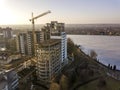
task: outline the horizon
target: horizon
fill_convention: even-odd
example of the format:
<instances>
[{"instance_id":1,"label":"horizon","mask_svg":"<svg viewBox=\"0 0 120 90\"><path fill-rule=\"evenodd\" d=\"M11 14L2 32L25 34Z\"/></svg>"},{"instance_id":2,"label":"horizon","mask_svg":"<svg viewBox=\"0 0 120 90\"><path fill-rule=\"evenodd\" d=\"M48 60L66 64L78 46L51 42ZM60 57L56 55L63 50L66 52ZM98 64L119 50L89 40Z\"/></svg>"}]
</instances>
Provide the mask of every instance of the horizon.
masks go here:
<instances>
[{"instance_id":1,"label":"horizon","mask_svg":"<svg viewBox=\"0 0 120 90\"><path fill-rule=\"evenodd\" d=\"M120 24L65 24L65 28L74 27L78 28L83 27L120 27ZM32 29L32 25L30 24L15 24L17 25L13 24L11 25L0 25L0 28L7 28L8 27L14 29ZM35 27L37 29L44 27L46 24L36 24Z\"/></svg>"},{"instance_id":2,"label":"horizon","mask_svg":"<svg viewBox=\"0 0 120 90\"><path fill-rule=\"evenodd\" d=\"M75 25L119 25L120 23L67 23L61 22L59 23L64 23L66 25L72 25L70 24ZM11 25L9 26L16 25L31 25L32 27L32 24L1 24L0 26L8 26ZM44 24L34 24L37 25L46 25L46 23ZM50 23L49 21L48 23ZM58 22L59 22L59 21L58 20Z\"/></svg>"}]
</instances>

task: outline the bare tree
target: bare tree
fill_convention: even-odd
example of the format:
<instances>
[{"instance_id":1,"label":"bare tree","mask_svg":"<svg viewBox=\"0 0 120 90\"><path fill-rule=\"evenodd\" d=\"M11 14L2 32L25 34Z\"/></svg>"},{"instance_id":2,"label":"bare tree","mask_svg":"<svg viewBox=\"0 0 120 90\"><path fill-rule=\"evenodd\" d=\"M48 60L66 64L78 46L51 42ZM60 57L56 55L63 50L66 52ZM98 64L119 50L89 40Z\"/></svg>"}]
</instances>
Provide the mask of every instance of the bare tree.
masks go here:
<instances>
[{"instance_id":1,"label":"bare tree","mask_svg":"<svg viewBox=\"0 0 120 90\"><path fill-rule=\"evenodd\" d=\"M50 89L48 90L60 90L60 88L59 84L55 83L53 83L50 85Z\"/></svg>"},{"instance_id":2,"label":"bare tree","mask_svg":"<svg viewBox=\"0 0 120 90\"><path fill-rule=\"evenodd\" d=\"M97 57L97 53L93 50L91 50L90 53L90 57L94 59L98 58Z\"/></svg>"},{"instance_id":3,"label":"bare tree","mask_svg":"<svg viewBox=\"0 0 120 90\"><path fill-rule=\"evenodd\" d=\"M63 74L60 80L60 86L61 90L70 90L68 89L69 87L69 82L68 77L67 77L64 75Z\"/></svg>"}]
</instances>

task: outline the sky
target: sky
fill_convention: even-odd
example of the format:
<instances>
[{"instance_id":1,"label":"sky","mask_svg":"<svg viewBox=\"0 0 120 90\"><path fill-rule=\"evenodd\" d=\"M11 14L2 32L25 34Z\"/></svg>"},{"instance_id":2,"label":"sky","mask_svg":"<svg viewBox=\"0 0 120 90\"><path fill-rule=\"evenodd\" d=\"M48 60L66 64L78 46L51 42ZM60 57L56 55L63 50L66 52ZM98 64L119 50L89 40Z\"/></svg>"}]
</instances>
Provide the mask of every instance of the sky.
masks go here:
<instances>
[{"instance_id":1,"label":"sky","mask_svg":"<svg viewBox=\"0 0 120 90\"><path fill-rule=\"evenodd\" d=\"M51 21L56 21L65 23L70 24L94 24L99 23L103 24L107 23L118 24L120 23L120 0L0 0L0 25L13 24L30 24L32 23L28 20L31 18L31 14L33 11L34 15L35 16L36 16L45 12L49 10L51 10L51 13L39 18L34 22L37 24L43 24L47 23Z\"/></svg>"}]
</instances>

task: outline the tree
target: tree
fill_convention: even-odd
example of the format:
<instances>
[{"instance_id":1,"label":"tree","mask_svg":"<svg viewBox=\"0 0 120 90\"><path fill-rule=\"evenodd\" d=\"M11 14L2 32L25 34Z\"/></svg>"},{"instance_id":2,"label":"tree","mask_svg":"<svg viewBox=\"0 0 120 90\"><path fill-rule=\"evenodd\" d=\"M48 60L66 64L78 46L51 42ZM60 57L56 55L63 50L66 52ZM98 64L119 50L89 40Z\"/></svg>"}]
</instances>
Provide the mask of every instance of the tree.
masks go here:
<instances>
[{"instance_id":1,"label":"tree","mask_svg":"<svg viewBox=\"0 0 120 90\"><path fill-rule=\"evenodd\" d=\"M75 49L73 41L69 38L67 40L67 48L68 46L67 50L68 54L70 54L71 55L74 51L74 47Z\"/></svg>"},{"instance_id":2,"label":"tree","mask_svg":"<svg viewBox=\"0 0 120 90\"><path fill-rule=\"evenodd\" d=\"M111 71L113 67L111 65L110 67Z\"/></svg>"},{"instance_id":3,"label":"tree","mask_svg":"<svg viewBox=\"0 0 120 90\"><path fill-rule=\"evenodd\" d=\"M108 69L110 69L110 64L108 64Z\"/></svg>"},{"instance_id":4,"label":"tree","mask_svg":"<svg viewBox=\"0 0 120 90\"><path fill-rule=\"evenodd\" d=\"M107 84L105 78L101 77L98 82L97 86L99 87L97 88L102 88L106 86L107 86Z\"/></svg>"},{"instance_id":5,"label":"tree","mask_svg":"<svg viewBox=\"0 0 120 90\"><path fill-rule=\"evenodd\" d=\"M114 65L113 68L113 70L116 70L116 65Z\"/></svg>"},{"instance_id":6,"label":"tree","mask_svg":"<svg viewBox=\"0 0 120 90\"><path fill-rule=\"evenodd\" d=\"M97 57L97 53L93 50L91 50L90 53L90 57L94 59L98 58Z\"/></svg>"},{"instance_id":7,"label":"tree","mask_svg":"<svg viewBox=\"0 0 120 90\"><path fill-rule=\"evenodd\" d=\"M50 86L50 89L48 90L60 90L60 86L56 83L52 83Z\"/></svg>"},{"instance_id":8,"label":"tree","mask_svg":"<svg viewBox=\"0 0 120 90\"><path fill-rule=\"evenodd\" d=\"M68 90L69 86L69 82L68 78L64 75L63 74L60 80L60 86L61 90Z\"/></svg>"}]
</instances>

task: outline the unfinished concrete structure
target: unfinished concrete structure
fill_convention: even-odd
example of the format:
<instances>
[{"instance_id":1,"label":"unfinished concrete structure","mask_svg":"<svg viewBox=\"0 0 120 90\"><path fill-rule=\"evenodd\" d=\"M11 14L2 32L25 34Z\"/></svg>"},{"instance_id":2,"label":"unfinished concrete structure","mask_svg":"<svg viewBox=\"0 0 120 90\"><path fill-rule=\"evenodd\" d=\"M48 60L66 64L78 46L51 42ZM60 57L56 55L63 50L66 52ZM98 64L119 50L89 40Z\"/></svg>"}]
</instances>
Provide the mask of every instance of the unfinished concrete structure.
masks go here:
<instances>
[{"instance_id":1,"label":"unfinished concrete structure","mask_svg":"<svg viewBox=\"0 0 120 90\"><path fill-rule=\"evenodd\" d=\"M58 40L54 39L49 39L51 40L46 40L38 45L36 46L37 52L36 50L37 54L37 63L36 67L37 71L36 74L37 72L38 79L42 80L40 81L48 82L55 77L57 73L61 70L61 40L57 39Z\"/></svg>"}]
</instances>

